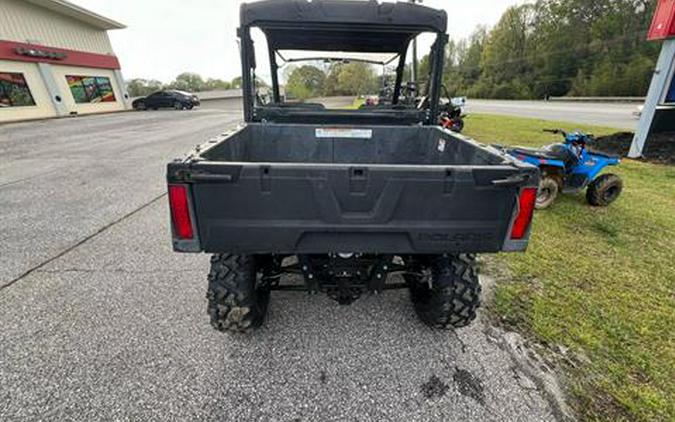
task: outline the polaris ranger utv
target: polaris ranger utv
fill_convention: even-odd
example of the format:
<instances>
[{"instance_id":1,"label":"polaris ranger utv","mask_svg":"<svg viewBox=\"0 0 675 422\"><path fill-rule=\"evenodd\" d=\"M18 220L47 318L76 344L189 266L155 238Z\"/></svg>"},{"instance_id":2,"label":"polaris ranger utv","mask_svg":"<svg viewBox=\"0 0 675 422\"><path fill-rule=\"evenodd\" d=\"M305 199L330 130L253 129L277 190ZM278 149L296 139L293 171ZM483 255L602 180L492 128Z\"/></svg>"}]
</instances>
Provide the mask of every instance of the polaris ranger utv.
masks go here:
<instances>
[{"instance_id":1,"label":"polaris ranger utv","mask_svg":"<svg viewBox=\"0 0 675 422\"><path fill-rule=\"evenodd\" d=\"M273 0L241 5L240 38L245 126L200 146L186 157L169 163L167 176L174 250L180 252L205 252L213 254L208 279L208 309L213 327L222 331L247 331L263 323L272 290L324 292L341 304L349 304L363 294L398 288L408 288L418 316L429 326L443 328L466 326L475 318L481 291L475 265L475 254L526 250L538 183L538 170L501 152L438 126L447 19L445 12L413 4L336 0ZM357 61L390 65L396 61L396 82L389 105L374 108L332 109L318 103L283 102L279 85L280 68L288 62L299 62L298 51L304 52L306 60L319 57L324 64L338 60L343 65ZM400 103L407 50L412 39L425 32L434 37L424 99L417 106ZM265 102L258 88L252 31L258 31L255 44L268 44L263 51L271 73L270 101Z\"/></svg>"}]
</instances>

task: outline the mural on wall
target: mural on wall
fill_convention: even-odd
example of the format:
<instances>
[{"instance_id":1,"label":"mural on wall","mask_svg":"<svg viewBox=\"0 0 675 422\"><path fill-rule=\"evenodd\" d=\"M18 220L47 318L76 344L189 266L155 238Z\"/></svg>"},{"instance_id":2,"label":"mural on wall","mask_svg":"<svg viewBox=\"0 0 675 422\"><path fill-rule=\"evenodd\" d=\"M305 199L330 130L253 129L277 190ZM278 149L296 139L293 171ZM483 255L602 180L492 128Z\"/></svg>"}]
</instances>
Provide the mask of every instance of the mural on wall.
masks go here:
<instances>
[{"instance_id":1,"label":"mural on wall","mask_svg":"<svg viewBox=\"0 0 675 422\"><path fill-rule=\"evenodd\" d=\"M112 102L116 101L113 91L110 79L106 77L80 76L72 75L67 75L66 78L73 97L76 103L89 103Z\"/></svg>"},{"instance_id":2,"label":"mural on wall","mask_svg":"<svg viewBox=\"0 0 675 422\"><path fill-rule=\"evenodd\" d=\"M0 72L0 108L10 107L31 106L35 106L35 102L23 74L17 73Z\"/></svg>"}]
</instances>

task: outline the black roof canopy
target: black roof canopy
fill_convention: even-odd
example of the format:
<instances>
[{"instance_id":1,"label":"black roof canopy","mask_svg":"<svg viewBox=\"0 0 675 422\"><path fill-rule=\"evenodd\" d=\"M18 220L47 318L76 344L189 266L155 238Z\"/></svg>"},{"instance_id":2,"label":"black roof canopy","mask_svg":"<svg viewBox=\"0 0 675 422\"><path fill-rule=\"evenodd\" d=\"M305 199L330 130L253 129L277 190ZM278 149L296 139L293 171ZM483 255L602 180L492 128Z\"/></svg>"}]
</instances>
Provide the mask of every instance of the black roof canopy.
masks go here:
<instances>
[{"instance_id":1,"label":"black roof canopy","mask_svg":"<svg viewBox=\"0 0 675 422\"><path fill-rule=\"evenodd\" d=\"M447 12L402 1L396 2L379 2L375 0L265 0L242 4L238 35L241 40L242 83L244 96L244 116L246 121L285 121L359 124L363 123L382 124L390 122L401 124L437 124L437 119L445 46L447 42ZM326 110L322 105L286 103L280 97L277 57L287 50L352 53L392 53L399 58L391 108L360 110ZM413 38L424 32L434 32L437 38L431 48L429 81L427 85L428 106L421 110L399 107L398 101L404 73L408 46ZM260 28L266 35L272 81L272 103L266 104L257 101L255 49L250 28Z\"/></svg>"},{"instance_id":2,"label":"black roof canopy","mask_svg":"<svg viewBox=\"0 0 675 422\"><path fill-rule=\"evenodd\" d=\"M259 26L266 34L270 47L275 50L292 49L331 51L392 52L400 52L405 49L412 38L422 32L430 32L445 33L447 26L447 15L445 11L408 3L379 3L374 0L361 1L349 0L267 0L241 5L241 27Z\"/></svg>"}]
</instances>

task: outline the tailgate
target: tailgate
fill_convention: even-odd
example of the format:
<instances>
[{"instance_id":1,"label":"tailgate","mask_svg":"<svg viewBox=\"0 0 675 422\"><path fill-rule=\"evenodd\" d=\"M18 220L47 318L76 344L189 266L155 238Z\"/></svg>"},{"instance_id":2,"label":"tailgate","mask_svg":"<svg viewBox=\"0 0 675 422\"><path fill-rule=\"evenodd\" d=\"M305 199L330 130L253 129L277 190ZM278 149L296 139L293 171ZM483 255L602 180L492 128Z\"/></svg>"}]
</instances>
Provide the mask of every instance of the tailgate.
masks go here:
<instances>
[{"instance_id":1,"label":"tailgate","mask_svg":"<svg viewBox=\"0 0 675 422\"><path fill-rule=\"evenodd\" d=\"M527 240L506 246L505 241L516 212L519 190L525 186L536 186L537 169L512 166L436 166L368 165L194 162L169 164L169 183L183 183L187 188L194 227L198 236L191 242L174 242L175 250L192 251L247 253L307 253L352 252L399 254L470 252L494 252L506 249L521 250L525 248Z\"/></svg>"}]
</instances>

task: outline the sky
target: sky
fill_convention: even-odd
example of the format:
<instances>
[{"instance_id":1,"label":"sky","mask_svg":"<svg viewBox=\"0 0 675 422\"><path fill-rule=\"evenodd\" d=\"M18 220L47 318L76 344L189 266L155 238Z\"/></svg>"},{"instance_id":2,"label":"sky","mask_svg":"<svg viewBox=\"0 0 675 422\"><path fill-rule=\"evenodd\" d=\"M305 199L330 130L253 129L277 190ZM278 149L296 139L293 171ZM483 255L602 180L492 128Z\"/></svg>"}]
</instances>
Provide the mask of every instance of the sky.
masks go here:
<instances>
[{"instance_id":1,"label":"sky","mask_svg":"<svg viewBox=\"0 0 675 422\"><path fill-rule=\"evenodd\" d=\"M215 78L230 80L240 74L236 29L238 25L240 0L69 0L74 3L126 25L126 29L109 31L113 47L122 65L122 71L126 79L141 78L170 82L177 75L186 71L195 72L206 78ZM430 7L447 9L449 18L448 33L452 39L461 39L471 34L477 25L494 26L507 7L522 2L518 0L424 0L423 4ZM420 54L424 51L420 46Z\"/></svg>"}]
</instances>

